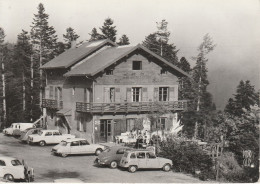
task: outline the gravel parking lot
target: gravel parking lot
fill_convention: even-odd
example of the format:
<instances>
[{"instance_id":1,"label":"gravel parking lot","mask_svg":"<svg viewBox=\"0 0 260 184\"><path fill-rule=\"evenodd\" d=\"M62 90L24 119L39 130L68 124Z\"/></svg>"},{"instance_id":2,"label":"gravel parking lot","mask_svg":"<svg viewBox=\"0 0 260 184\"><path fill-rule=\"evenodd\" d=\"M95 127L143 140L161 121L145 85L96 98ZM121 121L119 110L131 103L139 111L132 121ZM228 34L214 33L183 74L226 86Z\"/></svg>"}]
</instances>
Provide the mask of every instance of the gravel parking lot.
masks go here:
<instances>
[{"instance_id":1,"label":"gravel parking lot","mask_svg":"<svg viewBox=\"0 0 260 184\"><path fill-rule=\"evenodd\" d=\"M35 182L52 182L56 179L63 178L77 178L82 180L87 183L156 183L186 183L203 182L198 179L186 174L180 173L168 172L164 172L161 170L146 170L138 171L135 173L131 173L118 169L112 169L104 167L96 167L93 163L96 157L95 155L91 155L69 156L66 158L55 156L51 154L51 150L52 146L41 147L37 145L29 145L21 143L16 138L9 136L5 136L0 132L0 154L15 157L19 159L24 159L29 166L34 168L35 174Z\"/></svg>"}]
</instances>

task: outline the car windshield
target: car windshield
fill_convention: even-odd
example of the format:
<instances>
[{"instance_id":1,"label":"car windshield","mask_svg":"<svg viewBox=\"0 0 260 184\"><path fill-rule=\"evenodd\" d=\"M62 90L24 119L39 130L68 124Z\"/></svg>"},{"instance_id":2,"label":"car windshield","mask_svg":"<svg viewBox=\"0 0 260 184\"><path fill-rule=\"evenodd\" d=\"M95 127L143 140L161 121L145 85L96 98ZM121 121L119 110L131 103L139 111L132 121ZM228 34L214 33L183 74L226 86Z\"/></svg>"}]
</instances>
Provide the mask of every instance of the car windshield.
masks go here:
<instances>
[{"instance_id":1,"label":"car windshield","mask_svg":"<svg viewBox=\"0 0 260 184\"><path fill-rule=\"evenodd\" d=\"M44 132L40 131L39 130L38 135L42 135L43 133Z\"/></svg>"},{"instance_id":2,"label":"car windshield","mask_svg":"<svg viewBox=\"0 0 260 184\"><path fill-rule=\"evenodd\" d=\"M108 148L103 151L104 152L110 152L111 150L112 149Z\"/></svg>"},{"instance_id":3,"label":"car windshield","mask_svg":"<svg viewBox=\"0 0 260 184\"><path fill-rule=\"evenodd\" d=\"M67 144L67 142L65 141L61 141L60 144L62 146L66 146Z\"/></svg>"},{"instance_id":4,"label":"car windshield","mask_svg":"<svg viewBox=\"0 0 260 184\"><path fill-rule=\"evenodd\" d=\"M18 160L12 160L11 163L13 166L17 166L22 165L20 161Z\"/></svg>"}]
</instances>

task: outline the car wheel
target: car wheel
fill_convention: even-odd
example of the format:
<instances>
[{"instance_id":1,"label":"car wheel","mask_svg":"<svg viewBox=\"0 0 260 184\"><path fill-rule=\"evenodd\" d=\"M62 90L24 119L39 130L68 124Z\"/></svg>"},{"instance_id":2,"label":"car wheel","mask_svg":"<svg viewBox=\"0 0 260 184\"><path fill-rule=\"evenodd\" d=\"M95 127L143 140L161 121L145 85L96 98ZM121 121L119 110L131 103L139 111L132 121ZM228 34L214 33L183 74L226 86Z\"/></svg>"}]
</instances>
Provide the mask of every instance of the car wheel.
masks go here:
<instances>
[{"instance_id":1,"label":"car wheel","mask_svg":"<svg viewBox=\"0 0 260 184\"><path fill-rule=\"evenodd\" d=\"M46 142L45 144L45 141L40 141L39 144L41 146L45 146Z\"/></svg>"},{"instance_id":2,"label":"car wheel","mask_svg":"<svg viewBox=\"0 0 260 184\"><path fill-rule=\"evenodd\" d=\"M60 155L64 158L68 156L68 154L63 153Z\"/></svg>"},{"instance_id":3,"label":"car wheel","mask_svg":"<svg viewBox=\"0 0 260 184\"><path fill-rule=\"evenodd\" d=\"M129 166L128 171L132 173L136 172L137 168L136 166Z\"/></svg>"},{"instance_id":4,"label":"car wheel","mask_svg":"<svg viewBox=\"0 0 260 184\"><path fill-rule=\"evenodd\" d=\"M169 172L171 169L171 165L170 164L166 164L163 166L163 170L167 172Z\"/></svg>"},{"instance_id":5,"label":"car wheel","mask_svg":"<svg viewBox=\"0 0 260 184\"><path fill-rule=\"evenodd\" d=\"M112 161L110 164L110 168L113 168L111 169L117 168L117 164L118 165L116 161Z\"/></svg>"},{"instance_id":6,"label":"car wheel","mask_svg":"<svg viewBox=\"0 0 260 184\"><path fill-rule=\"evenodd\" d=\"M4 177L4 179L10 181L14 181L14 177L10 174L6 174Z\"/></svg>"},{"instance_id":7,"label":"car wheel","mask_svg":"<svg viewBox=\"0 0 260 184\"><path fill-rule=\"evenodd\" d=\"M98 149L95 151L95 155L98 156L102 151L102 149Z\"/></svg>"}]
</instances>

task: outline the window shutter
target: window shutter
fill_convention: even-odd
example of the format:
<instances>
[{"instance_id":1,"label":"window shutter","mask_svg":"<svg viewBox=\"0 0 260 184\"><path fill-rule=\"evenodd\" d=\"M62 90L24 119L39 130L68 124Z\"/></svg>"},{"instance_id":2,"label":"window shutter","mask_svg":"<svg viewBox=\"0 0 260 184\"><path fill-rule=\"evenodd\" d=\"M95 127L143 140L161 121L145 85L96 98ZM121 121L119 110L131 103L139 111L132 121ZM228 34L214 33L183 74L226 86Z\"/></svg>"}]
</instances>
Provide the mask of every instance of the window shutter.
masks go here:
<instances>
[{"instance_id":1,"label":"window shutter","mask_svg":"<svg viewBox=\"0 0 260 184\"><path fill-rule=\"evenodd\" d=\"M59 88L55 87L55 91L54 96L55 94L54 99L57 100L58 98L58 89Z\"/></svg>"},{"instance_id":2,"label":"window shutter","mask_svg":"<svg viewBox=\"0 0 260 184\"><path fill-rule=\"evenodd\" d=\"M175 91L174 87L170 87L169 90L169 101L175 101L176 100L175 97Z\"/></svg>"},{"instance_id":3,"label":"window shutter","mask_svg":"<svg viewBox=\"0 0 260 184\"><path fill-rule=\"evenodd\" d=\"M105 87L104 86L104 91L103 98L104 96L103 102L108 103L110 101L109 96L109 91L110 93L109 89L111 88Z\"/></svg>"},{"instance_id":4,"label":"window shutter","mask_svg":"<svg viewBox=\"0 0 260 184\"><path fill-rule=\"evenodd\" d=\"M50 87L48 86L46 87L45 88L45 96L46 94L45 98L50 98L46 95L50 95Z\"/></svg>"},{"instance_id":5,"label":"window shutter","mask_svg":"<svg viewBox=\"0 0 260 184\"><path fill-rule=\"evenodd\" d=\"M132 96L131 92L132 94L131 88L127 88L126 91L126 95L127 99L126 97L127 101L127 102L131 102L132 100Z\"/></svg>"},{"instance_id":6,"label":"window shutter","mask_svg":"<svg viewBox=\"0 0 260 184\"><path fill-rule=\"evenodd\" d=\"M49 97L51 100L53 97L53 86L50 86Z\"/></svg>"},{"instance_id":7,"label":"window shutter","mask_svg":"<svg viewBox=\"0 0 260 184\"><path fill-rule=\"evenodd\" d=\"M147 102L148 100L148 95L147 88L142 88L142 101Z\"/></svg>"},{"instance_id":8,"label":"window shutter","mask_svg":"<svg viewBox=\"0 0 260 184\"><path fill-rule=\"evenodd\" d=\"M172 118L166 118L166 125L165 126L168 131L172 128L173 124L172 122Z\"/></svg>"},{"instance_id":9,"label":"window shutter","mask_svg":"<svg viewBox=\"0 0 260 184\"><path fill-rule=\"evenodd\" d=\"M120 88L116 88L115 91L115 102L120 102L121 100L120 95L121 97Z\"/></svg>"},{"instance_id":10,"label":"window shutter","mask_svg":"<svg viewBox=\"0 0 260 184\"><path fill-rule=\"evenodd\" d=\"M77 131L79 131L79 128L80 124L79 126L80 122L80 117L77 121Z\"/></svg>"},{"instance_id":11,"label":"window shutter","mask_svg":"<svg viewBox=\"0 0 260 184\"><path fill-rule=\"evenodd\" d=\"M87 132L87 123L88 122L84 121L83 126L83 131L86 132Z\"/></svg>"},{"instance_id":12,"label":"window shutter","mask_svg":"<svg viewBox=\"0 0 260 184\"><path fill-rule=\"evenodd\" d=\"M159 101L159 89L160 88L156 87L154 89L154 101Z\"/></svg>"}]
</instances>

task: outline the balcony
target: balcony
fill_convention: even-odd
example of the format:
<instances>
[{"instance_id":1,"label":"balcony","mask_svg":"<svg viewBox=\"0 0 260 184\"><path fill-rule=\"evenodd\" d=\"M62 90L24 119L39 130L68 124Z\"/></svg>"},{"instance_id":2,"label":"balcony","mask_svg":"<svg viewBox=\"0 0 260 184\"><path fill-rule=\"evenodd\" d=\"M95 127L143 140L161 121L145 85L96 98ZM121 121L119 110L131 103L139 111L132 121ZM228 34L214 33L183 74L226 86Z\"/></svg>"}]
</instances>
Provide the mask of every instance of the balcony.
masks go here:
<instances>
[{"instance_id":1,"label":"balcony","mask_svg":"<svg viewBox=\"0 0 260 184\"><path fill-rule=\"evenodd\" d=\"M42 107L45 108L54 109L58 110L63 108L63 101L59 101L51 99L42 99Z\"/></svg>"},{"instance_id":2,"label":"balcony","mask_svg":"<svg viewBox=\"0 0 260 184\"><path fill-rule=\"evenodd\" d=\"M77 102L76 105L76 111L79 112L100 113L124 113L137 112L135 113L141 112L145 112L158 111L158 109L162 109L162 108L169 111L182 111L187 109L187 101L173 101L169 102L135 102L115 103L87 103Z\"/></svg>"}]
</instances>

